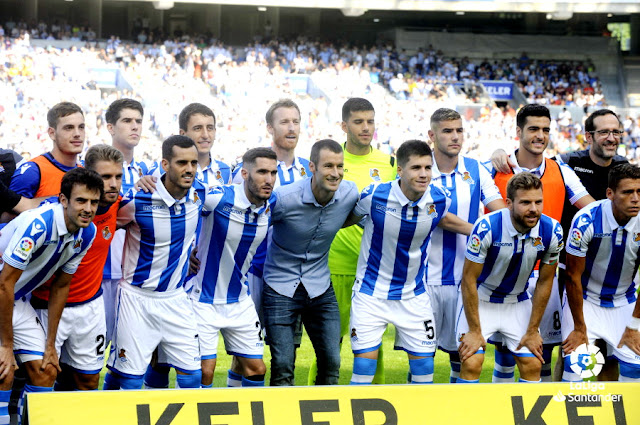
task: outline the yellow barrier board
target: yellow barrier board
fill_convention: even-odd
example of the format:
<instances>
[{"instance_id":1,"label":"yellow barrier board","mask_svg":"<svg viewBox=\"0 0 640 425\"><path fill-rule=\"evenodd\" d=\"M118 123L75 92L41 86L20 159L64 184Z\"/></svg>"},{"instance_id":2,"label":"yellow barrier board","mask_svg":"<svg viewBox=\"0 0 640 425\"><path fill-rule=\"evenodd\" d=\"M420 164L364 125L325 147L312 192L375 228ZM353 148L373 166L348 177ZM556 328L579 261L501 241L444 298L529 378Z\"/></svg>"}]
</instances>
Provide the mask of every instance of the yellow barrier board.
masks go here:
<instances>
[{"instance_id":1,"label":"yellow barrier board","mask_svg":"<svg viewBox=\"0 0 640 425\"><path fill-rule=\"evenodd\" d=\"M458 384L367 386L298 387L251 389L240 388L197 390L107 391L32 394L28 396L28 416L30 425L222 425L402 425L465 424L566 425L577 424L609 425L640 424L640 385L627 383L606 383L586 382L577 384L562 383L544 384Z\"/></svg>"}]
</instances>

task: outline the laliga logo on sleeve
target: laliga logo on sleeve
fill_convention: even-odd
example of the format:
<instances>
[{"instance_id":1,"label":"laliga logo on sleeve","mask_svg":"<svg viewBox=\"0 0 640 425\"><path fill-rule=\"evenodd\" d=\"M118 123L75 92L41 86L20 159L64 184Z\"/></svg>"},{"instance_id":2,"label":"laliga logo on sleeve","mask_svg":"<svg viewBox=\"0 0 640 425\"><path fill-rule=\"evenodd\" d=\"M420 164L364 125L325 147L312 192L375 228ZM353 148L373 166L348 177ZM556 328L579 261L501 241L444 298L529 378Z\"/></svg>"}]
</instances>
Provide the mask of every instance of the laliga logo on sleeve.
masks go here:
<instances>
[{"instance_id":1,"label":"laliga logo on sleeve","mask_svg":"<svg viewBox=\"0 0 640 425\"><path fill-rule=\"evenodd\" d=\"M576 348L569 356L570 367L573 372L580 375L581 378L588 378L596 376L599 374L604 364L604 357L599 348L593 345L582 344Z\"/></svg>"}]
</instances>

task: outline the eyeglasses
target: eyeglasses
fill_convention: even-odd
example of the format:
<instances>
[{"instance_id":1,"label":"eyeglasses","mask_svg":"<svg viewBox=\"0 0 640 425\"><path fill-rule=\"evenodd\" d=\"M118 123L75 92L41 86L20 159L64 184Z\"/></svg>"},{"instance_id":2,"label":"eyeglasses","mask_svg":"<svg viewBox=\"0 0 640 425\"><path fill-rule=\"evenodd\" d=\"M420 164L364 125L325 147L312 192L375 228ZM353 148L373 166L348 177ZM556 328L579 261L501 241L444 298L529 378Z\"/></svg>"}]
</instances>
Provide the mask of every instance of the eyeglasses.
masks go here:
<instances>
[{"instance_id":1,"label":"eyeglasses","mask_svg":"<svg viewBox=\"0 0 640 425\"><path fill-rule=\"evenodd\" d=\"M598 130L596 131L591 131L589 132L593 135L597 135L603 138L607 138L610 136L608 135L613 135L614 138L620 138L624 132L619 130Z\"/></svg>"}]
</instances>

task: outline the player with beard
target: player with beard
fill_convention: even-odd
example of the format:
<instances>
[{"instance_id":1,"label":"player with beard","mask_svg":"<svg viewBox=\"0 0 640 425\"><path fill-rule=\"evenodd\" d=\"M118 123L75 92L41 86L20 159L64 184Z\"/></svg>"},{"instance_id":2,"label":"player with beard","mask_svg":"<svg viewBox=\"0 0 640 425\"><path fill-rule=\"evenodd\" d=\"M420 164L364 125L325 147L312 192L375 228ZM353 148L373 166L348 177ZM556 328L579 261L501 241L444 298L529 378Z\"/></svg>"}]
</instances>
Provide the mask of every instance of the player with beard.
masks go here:
<instances>
[{"instance_id":1,"label":"player with beard","mask_svg":"<svg viewBox=\"0 0 640 425\"><path fill-rule=\"evenodd\" d=\"M261 331L262 327L254 304L248 292L247 273L257 249L266 238L271 219L271 210L275 201L272 192L278 171L276 152L267 148L255 148L245 152L241 174L244 182L240 184L220 186L213 189L212 204L207 203L208 214L203 221L198 239L198 256L200 263L197 275L190 281L194 284L191 293L192 304L197 318L199 343L202 360L202 387L211 389L217 358L218 334L222 332L227 353L233 355L237 361L231 366L231 372L240 376L241 386L264 386L265 365L262 359L264 348Z\"/></svg>"},{"instance_id":2,"label":"player with beard","mask_svg":"<svg viewBox=\"0 0 640 425\"><path fill-rule=\"evenodd\" d=\"M507 186L507 208L496 211L478 219L469 238L461 286L461 297L458 303L458 317L456 331L459 352L462 364L458 383L478 382L482 369L486 339L496 333L501 334L503 343L516 358L522 382L538 382L543 361L543 341L538 328L552 289L559 253L563 247L563 233L559 222L543 214L543 201L542 180L530 173L523 172L512 177ZM536 287L532 297L527 290L530 275L537 262L541 262Z\"/></svg>"},{"instance_id":3,"label":"player with beard","mask_svg":"<svg viewBox=\"0 0 640 425\"><path fill-rule=\"evenodd\" d=\"M87 152L85 159L85 168L97 172L104 182L104 188L94 220L97 230L97 237L78 268L71 281L68 299L60 321L56 338L56 347L63 371L58 375L55 390L94 390L98 388L100 373L104 364L105 340L106 327L105 322L105 311L101 285L103 268L116 227L116 222L120 199L120 189L122 178L122 153L109 145L94 145ZM47 306L50 294L51 280L33 292L30 302L43 323L47 322Z\"/></svg>"},{"instance_id":4,"label":"player with beard","mask_svg":"<svg viewBox=\"0 0 640 425\"><path fill-rule=\"evenodd\" d=\"M503 151L496 151L492 157L491 169L496 184L505 200L507 183L512 176L521 172L529 172L539 177L544 185L544 214L558 221L562 218L564 206L566 201L580 209L594 201L593 197L589 194L574 171L562 162L545 157L544 152L549 144L551 119L549 109L542 105L531 104L523 106L518 112L516 118L516 135L520 142L520 148L507 158L513 168L506 167L507 159ZM553 282L554 288L540 324L540 330L544 343L544 362L541 374L543 381L551 381L551 363L553 348L561 343L561 292L557 277ZM499 338L491 338L491 342L496 344L496 355L493 378L493 382L512 382L514 375L514 358L499 342ZM538 272L537 266L533 272L529 286L530 291L534 290ZM508 172L503 172L505 165Z\"/></svg>"}]
</instances>

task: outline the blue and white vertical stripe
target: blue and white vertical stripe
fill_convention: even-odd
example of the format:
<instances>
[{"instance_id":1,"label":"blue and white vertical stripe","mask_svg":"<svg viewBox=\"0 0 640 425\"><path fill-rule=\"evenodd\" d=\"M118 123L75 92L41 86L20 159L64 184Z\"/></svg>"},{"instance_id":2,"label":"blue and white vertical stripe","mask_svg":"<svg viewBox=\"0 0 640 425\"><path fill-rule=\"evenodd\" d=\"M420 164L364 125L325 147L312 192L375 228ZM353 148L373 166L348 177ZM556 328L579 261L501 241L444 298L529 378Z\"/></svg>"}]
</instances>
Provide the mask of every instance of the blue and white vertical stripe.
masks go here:
<instances>
[{"instance_id":1,"label":"blue and white vertical stripe","mask_svg":"<svg viewBox=\"0 0 640 425\"><path fill-rule=\"evenodd\" d=\"M513 226L510 210L502 209L484 216L477 220L471 233L467 246L466 258L476 263L485 264L477 282L479 299L495 303L513 303L523 301L529 298L527 290L529 277L537 261L541 261L546 264L555 264L563 245L563 237L561 225L555 220L542 214L538 224L527 233L523 234L518 232Z\"/></svg>"},{"instance_id":2,"label":"blue and white vertical stripe","mask_svg":"<svg viewBox=\"0 0 640 425\"><path fill-rule=\"evenodd\" d=\"M447 212L450 202L443 189L432 184L418 201L411 201L402 193L397 180L385 183L376 183L364 189L355 210L356 214L366 216L354 290L379 298L394 300L407 299L425 292L425 265L430 235L438 223Z\"/></svg>"},{"instance_id":3,"label":"blue and white vertical stripe","mask_svg":"<svg viewBox=\"0 0 640 425\"><path fill-rule=\"evenodd\" d=\"M501 195L489 172L479 161L463 156L459 156L458 164L453 172L449 174L444 174L439 171L434 157L432 172L432 182L447 189L450 194L451 200L449 211L467 222L474 223L483 212L483 207L495 200L501 199ZM431 245L427 261L426 272L427 285L459 285L461 280L468 236L455 233L436 227L431 236Z\"/></svg>"},{"instance_id":4,"label":"blue and white vertical stripe","mask_svg":"<svg viewBox=\"0 0 640 425\"><path fill-rule=\"evenodd\" d=\"M207 196L205 188L196 180L186 196L179 200L174 199L167 191L160 179L154 193L130 191L122 201L118 217L118 225L128 225L124 248L123 280L131 285L153 291L170 291L182 287L188 270L188 261L203 206L203 201Z\"/></svg>"},{"instance_id":5,"label":"blue and white vertical stripe","mask_svg":"<svg viewBox=\"0 0 640 425\"><path fill-rule=\"evenodd\" d=\"M109 253L103 271L103 280L111 279L116 280L122 278L122 257L125 234L125 230L117 230L109 248ZM145 162L135 160L131 163L123 162L123 171L121 191L122 196L131 190L140 177L149 173L149 168Z\"/></svg>"},{"instance_id":6,"label":"blue and white vertical stripe","mask_svg":"<svg viewBox=\"0 0 640 425\"><path fill-rule=\"evenodd\" d=\"M595 304L604 307L618 307L635 302L639 279L638 269L640 265L640 218L636 217L631 218L625 226L620 226L613 215L612 204L610 200L606 199L592 203L578 212L574 218L567 242L567 253L579 257L585 257L585 269L582 275L583 298Z\"/></svg>"},{"instance_id":7,"label":"blue and white vertical stripe","mask_svg":"<svg viewBox=\"0 0 640 425\"><path fill-rule=\"evenodd\" d=\"M274 196L259 207L253 205L246 197L244 184L221 186L213 189L212 202L207 199L207 215L202 224L198 241L198 256L201 262L199 273L190 281L193 285L190 296L196 301L213 304L228 304L243 300L248 294L246 276L257 249L266 237L270 222L271 208L275 201Z\"/></svg>"}]
</instances>

